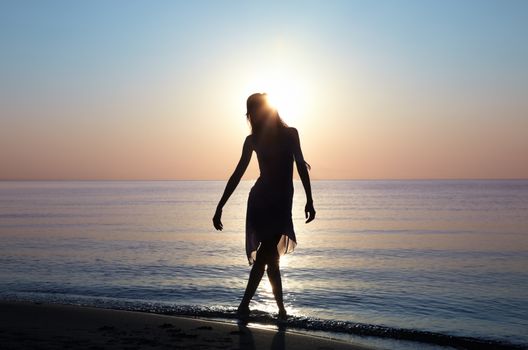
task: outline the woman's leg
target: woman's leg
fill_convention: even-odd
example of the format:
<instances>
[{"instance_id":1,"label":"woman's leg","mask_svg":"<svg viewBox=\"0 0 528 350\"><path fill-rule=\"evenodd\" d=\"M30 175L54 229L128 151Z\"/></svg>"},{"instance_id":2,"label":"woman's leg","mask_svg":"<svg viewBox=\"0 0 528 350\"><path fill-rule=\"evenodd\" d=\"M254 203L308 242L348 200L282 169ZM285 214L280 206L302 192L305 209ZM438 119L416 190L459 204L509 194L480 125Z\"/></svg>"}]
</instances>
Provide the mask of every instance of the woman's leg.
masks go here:
<instances>
[{"instance_id":1,"label":"woman's leg","mask_svg":"<svg viewBox=\"0 0 528 350\"><path fill-rule=\"evenodd\" d=\"M283 296L282 283L280 269L279 265L280 259L277 249L277 245L281 237L282 236L278 236L273 242L274 249L271 252L267 265L267 273L277 305L279 309L279 316L286 316L286 313L283 301Z\"/></svg>"},{"instance_id":2,"label":"woman's leg","mask_svg":"<svg viewBox=\"0 0 528 350\"><path fill-rule=\"evenodd\" d=\"M281 276L279 265L279 260L272 262L268 264L267 269L267 273L277 305L280 311L285 310L283 302L283 294Z\"/></svg>"},{"instance_id":3,"label":"woman's leg","mask_svg":"<svg viewBox=\"0 0 528 350\"><path fill-rule=\"evenodd\" d=\"M263 276L267 264L269 267L271 262L276 256L277 261L276 263L278 268L278 257L277 246L278 240L273 239L261 242L261 244L257 252L255 261L251 270L244 296L239 306L239 311L243 311L247 312L250 302L254 295ZM280 285L280 294L282 299L282 288ZM276 281L276 276L274 273L273 280ZM280 270L279 272L279 284L280 282ZM274 293L277 288L273 287Z\"/></svg>"},{"instance_id":4,"label":"woman's leg","mask_svg":"<svg viewBox=\"0 0 528 350\"><path fill-rule=\"evenodd\" d=\"M250 301L253 297L260 282L263 276L265 268L265 262L261 259L258 258L258 252L257 257L252 267L247 285L243 298L239 306L238 310L242 312L248 311Z\"/></svg>"}]
</instances>

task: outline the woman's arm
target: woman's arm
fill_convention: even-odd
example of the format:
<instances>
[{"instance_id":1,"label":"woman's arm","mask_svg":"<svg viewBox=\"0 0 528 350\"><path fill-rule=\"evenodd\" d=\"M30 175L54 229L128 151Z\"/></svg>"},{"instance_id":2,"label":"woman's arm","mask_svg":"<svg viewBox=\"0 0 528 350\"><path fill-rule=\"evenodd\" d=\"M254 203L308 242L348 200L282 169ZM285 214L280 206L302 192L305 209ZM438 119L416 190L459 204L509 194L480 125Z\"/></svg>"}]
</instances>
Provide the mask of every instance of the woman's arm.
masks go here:
<instances>
[{"instance_id":1,"label":"woman's arm","mask_svg":"<svg viewBox=\"0 0 528 350\"><path fill-rule=\"evenodd\" d=\"M249 164L251 159L253 148L251 140L251 135L246 137L244 144L241 157L233 173L229 179L226 186L223 194L217 206L215 214L213 218L213 223L214 227L218 230L223 230L223 225L221 221L222 210L229 198L236 188L239 183Z\"/></svg>"},{"instance_id":2,"label":"woman's arm","mask_svg":"<svg viewBox=\"0 0 528 350\"><path fill-rule=\"evenodd\" d=\"M293 132L293 146L294 156L296 164L297 169L303 185L306 195L307 201L305 209L306 224L314 220L316 212L313 206L313 201L311 189L311 185L306 161L304 159L300 144L300 140L298 132L296 128L291 128Z\"/></svg>"}]
</instances>

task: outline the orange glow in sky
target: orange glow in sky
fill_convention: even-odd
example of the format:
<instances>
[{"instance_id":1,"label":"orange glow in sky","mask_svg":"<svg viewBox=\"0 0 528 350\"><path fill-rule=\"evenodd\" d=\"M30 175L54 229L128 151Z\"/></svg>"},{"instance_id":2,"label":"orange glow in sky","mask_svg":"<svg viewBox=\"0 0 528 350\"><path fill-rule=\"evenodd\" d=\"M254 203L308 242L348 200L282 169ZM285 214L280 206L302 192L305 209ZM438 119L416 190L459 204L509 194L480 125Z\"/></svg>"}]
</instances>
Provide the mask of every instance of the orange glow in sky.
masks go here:
<instances>
[{"instance_id":1,"label":"orange glow in sky","mask_svg":"<svg viewBox=\"0 0 528 350\"><path fill-rule=\"evenodd\" d=\"M0 24L4 55L0 63L0 179L227 179L239 159L243 140L250 130L245 117L245 99L254 92L267 92L285 122L299 130L305 158L312 166L313 179L476 178L528 178L528 108L527 29L521 14L525 11L511 6L488 8L448 4L416 2L410 10L391 3L377 6L352 2L307 4L303 8L282 2L239 6L211 2L205 8L195 4L150 2L126 7L85 3L69 4L69 11L55 11L37 2L28 7L14 2L0 10L9 14ZM258 171L254 157L245 178L257 178Z\"/></svg>"}]
</instances>

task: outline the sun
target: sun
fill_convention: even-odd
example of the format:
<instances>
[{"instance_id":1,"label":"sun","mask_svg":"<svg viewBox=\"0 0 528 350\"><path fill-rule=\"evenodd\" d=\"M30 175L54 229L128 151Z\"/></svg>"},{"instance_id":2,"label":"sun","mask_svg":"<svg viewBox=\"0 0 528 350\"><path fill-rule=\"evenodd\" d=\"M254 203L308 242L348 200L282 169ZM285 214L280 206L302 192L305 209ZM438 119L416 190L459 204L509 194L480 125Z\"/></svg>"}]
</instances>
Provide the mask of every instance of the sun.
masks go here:
<instances>
[{"instance_id":1,"label":"sun","mask_svg":"<svg viewBox=\"0 0 528 350\"><path fill-rule=\"evenodd\" d=\"M306 113L307 103L310 99L308 95L306 85L302 79L293 75L289 72L279 71L267 72L260 77L252 80L245 89L247 97L251 94L257 92L263 92L268 94L268 101L278 112L281 117L288 125L296 127L301 124Z\"/></svg>"},{"instance_id":2,"label":"sun","mask_svg":"<svg viewBox=\"0 0 528 350\"><path fill-rule=\"evenodd\" d=\"M271 106L276 109L283 120L288 124L296 124L301 121L302 116L303 104L302 97L300 93L293 84L286 84L283 82L278 82L278 83L271 85L264 91L268 94L268 100Z\"/></svg>"}]
</instances>

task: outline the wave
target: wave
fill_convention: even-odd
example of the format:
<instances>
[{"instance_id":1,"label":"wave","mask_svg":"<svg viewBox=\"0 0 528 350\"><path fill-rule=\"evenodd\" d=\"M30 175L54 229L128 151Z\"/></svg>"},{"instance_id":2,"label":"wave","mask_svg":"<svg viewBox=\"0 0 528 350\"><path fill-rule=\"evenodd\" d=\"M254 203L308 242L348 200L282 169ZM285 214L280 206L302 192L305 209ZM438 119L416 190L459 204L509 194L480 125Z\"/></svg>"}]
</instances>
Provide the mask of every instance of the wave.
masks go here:
<instances>
[{"instance_id":1,"label":"wave","mask_svg":"<svg viewBox=\"0 0 528 350\"><path fill-rule=\"evenodd\" d=\"M469 350L505 350L528 349L527 344L517 344L494 339L487 339L454 335L415 329L399 328L347 321L333 320L294 315L290 315L286 321L278 321L274 315L260 310L252 310L250 316L244 321L265 325L277 325L284 328L297 331L321 331L331 333L337 333L418 342ZM24 293L10 294L0 293L0 300L14 301L47 302L141 312L169 315L230 320L237 320L236 308L217 306L179 305L161 302L147 302L143 300L129 300L101 297L96 298L79 295L66 295L34 293Z\"/></svg>"},{"instance_id":2,"label":"wave","mask_svg":"<svg viewBox=\"0 0 528 350\"><path fill-rule=\"evenodd\" d=\"M396 328L379 325L368 324L344 321L320 319L312 317L298 316L291 316L285 321L278 321L274 315L260 310L252 310L252 313L248 319L249 322L264 324L276 324L297 330L318 331L323 331L333 333L343 333L364 336L369 336L421 342L472 350L527 349L523 345L508 343L496 340L457 336L414 329ZM237 319L236 308L220 310L214 307L210 308L198 306L179 306L170 311L156 312L171 315L189 316L209 318ZM146 311L139 309L135 311Z\"/></svg>"}]
</instances>

